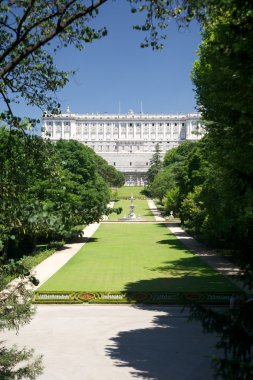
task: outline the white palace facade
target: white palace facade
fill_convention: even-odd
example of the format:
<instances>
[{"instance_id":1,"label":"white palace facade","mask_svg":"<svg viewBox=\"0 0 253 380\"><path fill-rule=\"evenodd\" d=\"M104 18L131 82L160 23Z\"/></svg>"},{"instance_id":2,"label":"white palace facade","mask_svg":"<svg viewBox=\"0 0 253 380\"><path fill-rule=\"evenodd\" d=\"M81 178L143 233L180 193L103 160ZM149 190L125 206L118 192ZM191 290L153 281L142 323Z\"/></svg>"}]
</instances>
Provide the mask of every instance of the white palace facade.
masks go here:
<instances>
[{"instance_id":1,"label":"white palace facade","mask_svg":"<svg viewBox=\"0 0 253 380\"><path fill-rule=\"evenodd\" d=\"M147 114L141 113L137 114L130 110L127 114L79 114L71 113L68 108L67 113L51 114L45 112L42 119L43 123L42 136L51 140L56 141L60 139L72 139L77 140L93 149L96 153L104 158L109 163L125 174L126 185L142 185L145 183L146 173L150 165L150 160L154 152L156 144L159 143L162 158L167 151L187 140L194 141L198 140L203 136L205 132L199 120L200 114Z\"/></svg>"}]
</instances>

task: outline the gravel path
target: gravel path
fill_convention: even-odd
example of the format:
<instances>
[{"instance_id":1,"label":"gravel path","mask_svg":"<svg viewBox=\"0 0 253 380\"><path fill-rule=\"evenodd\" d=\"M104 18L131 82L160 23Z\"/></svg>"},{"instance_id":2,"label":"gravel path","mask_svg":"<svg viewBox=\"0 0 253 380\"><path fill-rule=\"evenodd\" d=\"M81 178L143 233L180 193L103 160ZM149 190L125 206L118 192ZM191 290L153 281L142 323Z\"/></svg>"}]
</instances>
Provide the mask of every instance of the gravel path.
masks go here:
<instances>
[{"instance_id":1,"label":"gravel path","mask_svg":"<svg viewBox=\"0 0 253 380\"><path fill-rule=\"evenodd\" d=\"M38 305L36 314L30 324L20 328L18 336L14 331L4 331L1 337L8 346L16 344L20 347L26 346L34 348L37 355L43 354L44 373L37 380L132 380L136 379L157 380L213 380L210 356L216 353L214 348L215 340L214 334L203 335L200 323L193 321L189 323L187 311L182 312L182 307L160 307L121 305L94 305L90 306L78 305Z\"/></svg>"}]
</instances>

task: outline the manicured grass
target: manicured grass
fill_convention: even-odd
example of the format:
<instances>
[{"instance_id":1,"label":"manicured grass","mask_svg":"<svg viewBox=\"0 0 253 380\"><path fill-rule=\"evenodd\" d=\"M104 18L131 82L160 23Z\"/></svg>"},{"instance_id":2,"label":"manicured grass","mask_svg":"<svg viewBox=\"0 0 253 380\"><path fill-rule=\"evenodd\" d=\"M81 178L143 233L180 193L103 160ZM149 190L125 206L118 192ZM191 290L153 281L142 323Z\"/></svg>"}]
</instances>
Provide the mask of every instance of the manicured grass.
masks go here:
<instances>
[{"instance_id":1,"label":"manicured grass","mask_svg":"<svg viewBox=\"0 0 253 380\"><path fill-rule=\"evenodd\" d=\"M146 200L140 200L136 199L133 203L135 207L134 211L137 217L140 216L142 221L143 220L148 221L153 221L155 220L153 215L151 211L148 206L148 204ZM130 200L121 200L116 202L115 201L114 207L117 208L121 207L123 209L122 210L121 214L117 215L118 214L113 213L109 215L109 220L112 221L117 221L121 218L128 216L130 209L129 207L131 203Z\"/></svg>"},{"instance_id":2,"label":"manicured grass","mask_svg":"<svg viewBox=\"0 0 253 380\"><path fill-rule=\"evenodd\" d=\"M133 194L133 197L139 199L144 199L147 197L141 193L144 189L144 187L138 186L140 187L134 186L123 186L125 187L118 188L116 189L117 193L118 199L128 199L132 196L130 195Z\"/></svg>"},{"instance_id":3,"label":"manicured grass","mask_svg":"<svg viewBox=\"0 0 253 380\"><path fill-rule=\"evenodd\" d=\"M37 290L42 291L87 291L91 292L130 291L196 292L220 292L233 291L237 289L221 275L202 262L200 258L189 251L173 236L163 224L127 224L123 223L111 224L103 224L89 241L72 259L44 284Z\"/></svg>"}]
</instances>

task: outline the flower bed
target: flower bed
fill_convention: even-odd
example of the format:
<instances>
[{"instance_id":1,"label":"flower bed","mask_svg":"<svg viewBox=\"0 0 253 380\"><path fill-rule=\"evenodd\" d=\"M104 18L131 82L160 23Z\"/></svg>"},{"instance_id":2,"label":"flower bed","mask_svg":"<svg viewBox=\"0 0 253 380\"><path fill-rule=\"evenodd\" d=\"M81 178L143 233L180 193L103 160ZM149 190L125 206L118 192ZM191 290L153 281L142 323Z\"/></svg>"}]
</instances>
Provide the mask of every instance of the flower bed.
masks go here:
<instances>
[{"instance_id":1,"label":"flower bed","mask_svg":"<svg viewBox=\"0 0 253 380\"><path fill-rule=\"evenodd\" d=\"M37 291L34 295L33 303L101 303L106 304L110 303L117 304L134 304L138 303L153 304L185 304L194 302L206 304L223 305L227 305L230 303L231 295L236 296L238 302L242 302L245 298L245 293L238 291L237 293L225 292L217 292L213 293L201 292L196 293L180 292L101 292L73 292L67 292L63 291L61 292L53 291L49 292Z\"/></svg>"}]
</instances>

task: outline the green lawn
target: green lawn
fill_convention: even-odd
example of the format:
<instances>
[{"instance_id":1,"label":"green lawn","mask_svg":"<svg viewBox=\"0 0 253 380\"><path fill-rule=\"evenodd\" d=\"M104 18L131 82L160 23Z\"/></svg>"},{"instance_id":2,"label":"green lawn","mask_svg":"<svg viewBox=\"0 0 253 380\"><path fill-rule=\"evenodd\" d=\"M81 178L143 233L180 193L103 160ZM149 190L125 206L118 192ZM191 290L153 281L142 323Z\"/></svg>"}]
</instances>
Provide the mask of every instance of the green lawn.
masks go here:
<instances>
[{"instance_id":1,"label":"green lawn","mask_svg":"<svg viewBox=\"0 0 253 380\"><path fill-rule=\"evenodd\" d=\"M134 211L137 217L140 216L142 220L149 221L153 221L155 220L153 215L150 209L149 209L147 201L135 199L133 203L135 207ZM121 207L123 209L120 215L115 214L117 213L113 213L109 215L109 220L112 221L116 221L120 218L122 218L129 215L129 207L131 203L130 200L121 200L116 202L115 201L114 207L117 208Z\"/></svg>"},{"instance_id":2,"label":"green lawn","mask_svg":"<svg viewBox=\"0 0 253 380\"><path fill-rule=\"evenodd\" d=\"M99 292L122 291L137 292L141 291L184 292L217 292L236 291L235 287L222 276L203 263L200 258L189 251L173 236L163 224L129 224L119 223L117 224L102 224L87 244L66 264L60 270L37 290L42 291L78 291Z\"/></svg>"},{"instance_id":3,"label":"green lawn","mask_svg":"<svg viewBox=\"0 0 253 380\"><path fill-rule=\"evenodd\" d=\"M125 187L118 188L116 189L117 193L118 199L127 199L131 197L131 194L133 194L133 197L139 199L144 199L147 197L141 193L144 189L144 187L139 186L123 186Z\"/></svg>"}]
</instances>

